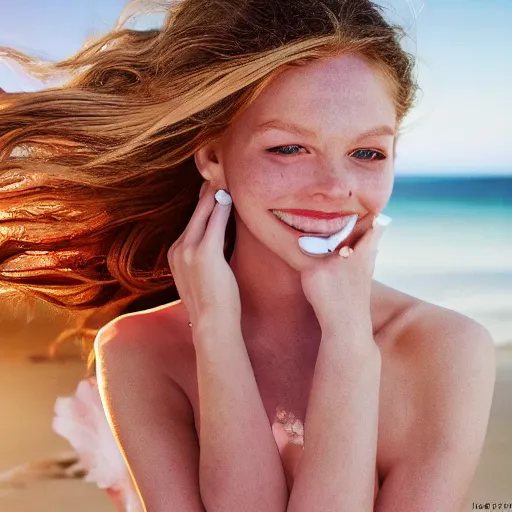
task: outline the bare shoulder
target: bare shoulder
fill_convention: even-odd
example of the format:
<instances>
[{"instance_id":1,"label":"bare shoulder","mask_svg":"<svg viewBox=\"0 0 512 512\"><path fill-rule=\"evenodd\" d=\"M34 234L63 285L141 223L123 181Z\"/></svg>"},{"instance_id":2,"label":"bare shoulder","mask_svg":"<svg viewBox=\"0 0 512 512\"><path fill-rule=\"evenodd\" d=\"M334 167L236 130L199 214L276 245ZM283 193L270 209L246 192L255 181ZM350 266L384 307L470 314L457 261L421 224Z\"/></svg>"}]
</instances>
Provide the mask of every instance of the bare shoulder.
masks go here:
<instances>
[{"instance_id":1,"label":"bare shoulder","mask_svg":"<svg viewBox=\"0 0 512 512\"><path fill-rule=\"evenodd\" d=\"M425 301L374 280L375 292L375 309L380 314L376 315L376 331L382 334L384 344L389 348L393 358L406 358L413 372L417 373L416 363L424 368L429 360L433 364L441 364L451 357L456 357L459 362L464 362L458 357L472 357L485 355L492 360L494 356L494 343L488 329L475 320L456 311Z\"/></svg>"},{"instance_id":2,"label":"bare shoulder","mask_svg":"<svg viewBox=\"0 0 512 512\"><path fill-rule=\"evenodd\" d=\"M433 407L440 404L438 400L442 397L448 401L453 400L464 386L479 385L489 388L494 385L496 360L495 344L487 328L475 320L456 311L417 299L415 303L408 311L406 320L396 334L394 342L393 358L404 370L412 386L410 392L415 393L417 405L430 403Z\"/></svg>"},{"instance_id":3,"label":"bare shoulder","mask_svg":"<svg viewBox=\"0 0 512 512\"><path fill-rule=\"evenodd\" d=\"M136 355L147 363L163 366L170 375L174 367L179 367L190 333L180 300L166 305L139 312L131 313L119 316L101 328L96 337L94 347L96 353L108 347L109 350L122 352L128 357Z\"/></svg>"},{"instance_id":4,"label":"bare shoulder","mask_svg":"<svg viewBox=\"0 0 512 512\"><path fill-rule=\"evenodd\" d=\"M464 427L464 422L471 422L475 429L480 429L478 434L474 432L475 438L484 434L489 412L493 395L496 373L496 351L494 341L488 329L474 319L455 311L426 302L420 301L408 324L401 333L400 345L410 364L411 379L417 394L419 407L417 419L445 438L445 442L460 446L460 429Z\"/></svg>"},{"instance_id":5,"label":"bare shoulder","mask_svg":"<svg viewBox=\"0 0 512 512\"><path fill-rule=\"evenodd\" d=\"M400 432L400 443L394 443L392 453L387 453L384 482L378 497L379 506L391 510L400 510L400 501L415 505L423 510L458 510L475 474L485 439L494 389L496 360L494 342L488 330L478 322L458 312L418 300L398 334L392 351L393 389L395 398L399 396L400 400L387 402L393 410L390 414L405 427Z\"/></svg>"},{"instance_id":6,"label":"bare shoulder","mask_svg":"<svg viewBox=\"0 0 512 512\"><path fill-rule=\"evenodd\" d=\"M118 317L101 329L95 340L98 386L106 414L124 458L144 504L144 510L167 511L171 502L178 510L204 512L199 486L199 442L195 428L193 408L186 394L174 374L175 368L179 367L180 323L176 322L168 307L154 310L135 313Z\"/></svg>"},{"instance_id":7,"label":"bare shoulder","mask_svg":"<svg viewBox=\"0 0 512 512\"><path fill-rule=\"evenodd\" d=\"M417 299L410 311L406 322L399 333L396 341L400 352L410 358L410 362L414 367L415 373L423 368L430 371L436 368L444 371L450 369L469 370L473 364L494 364L495 356L495 346L492 338L487 328L475 320L458 312L424 301Z\"/></svg>"}]
</instances>

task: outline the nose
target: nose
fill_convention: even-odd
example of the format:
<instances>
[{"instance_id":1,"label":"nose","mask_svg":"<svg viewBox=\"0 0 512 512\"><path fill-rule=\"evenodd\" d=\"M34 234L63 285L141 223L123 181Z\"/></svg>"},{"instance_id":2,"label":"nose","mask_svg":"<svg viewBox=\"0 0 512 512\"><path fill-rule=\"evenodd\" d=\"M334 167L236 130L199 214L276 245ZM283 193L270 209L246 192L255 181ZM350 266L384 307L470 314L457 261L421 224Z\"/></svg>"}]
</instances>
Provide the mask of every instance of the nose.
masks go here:
<instances>
[{"instance_id":1,"label":"nose","mask_svg":"<svg viewBox=\"0 0 512 512\"><path fill-rule=\"evenodd\" d=\"M311 181L309 190L312 198L320 202L329 202L340 203L340 199L344 199L350 197L356 187L355 181L352 175L347 171L339 166L336 168L332 167L326 171L325 170L316 174Z\"/></svg>"}]
</instances>

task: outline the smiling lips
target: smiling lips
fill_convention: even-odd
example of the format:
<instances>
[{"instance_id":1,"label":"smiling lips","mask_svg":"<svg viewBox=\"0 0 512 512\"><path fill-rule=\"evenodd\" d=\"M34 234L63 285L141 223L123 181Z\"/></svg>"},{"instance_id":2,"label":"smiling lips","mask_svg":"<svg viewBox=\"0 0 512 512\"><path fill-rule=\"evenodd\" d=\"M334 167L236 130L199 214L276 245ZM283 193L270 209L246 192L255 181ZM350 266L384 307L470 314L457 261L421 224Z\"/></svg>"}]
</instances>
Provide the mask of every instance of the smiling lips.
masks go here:
<instances>
[{"instance_id":1,"label":"smiling lips","mask_svg":"<svg viewBox=\"0 0 512 512\"><path fill-rule=\"evenodd\" d=\"M311 210L303 209L286 209L282 210L272 210L277 211L284 213L288 213L294 215L305 217L321 219L332 219L355 214L358 213L354 211L336 212L327 212Z\"/></svg>"},{"instance_id":2,"label":"smiling lips","mask_svg":"<svg viewBox=\"0 0 512 512\"><path fill-rule=\"evenodd\" d=\"M289 226L308 235L312 235L329 236L342 230L350 221L355 212L351 213L341 213L327 214L323 212L307 212L309 216L293 214L288 211L272 210L272 213L283 222ZM324 215L331 218L317 218ZM313 215L314 213L315 217L309 215Z\"/></svg>"}]
</instances>

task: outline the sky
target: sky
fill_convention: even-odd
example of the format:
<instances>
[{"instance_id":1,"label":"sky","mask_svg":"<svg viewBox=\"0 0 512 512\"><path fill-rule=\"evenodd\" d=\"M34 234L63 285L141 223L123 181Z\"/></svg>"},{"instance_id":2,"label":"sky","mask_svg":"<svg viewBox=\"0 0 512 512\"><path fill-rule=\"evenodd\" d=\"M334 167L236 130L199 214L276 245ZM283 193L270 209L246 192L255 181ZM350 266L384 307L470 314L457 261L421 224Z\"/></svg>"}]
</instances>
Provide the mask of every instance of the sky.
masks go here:
<instances>
[{"instance_id":1,"label":"sky","mask_svg":"<svg viewBox=\"0 0 512 512\"><path fill-rule=\"evenodd\" d=\"M411 37L407 48L418 58L417 79L422 89L414 109L405 121L397 147L396 175L512 175L512 0L377 0L377 3L393 7L404 22L410 22L418 16L409 33ZM86 38L110 30L127 2L123 0L44 0L0 0L0 46L10 46L39 57L55 61L69 56L80 49ZM28 78L10 62L0 61L0 87L8 92L37 90L45 87L44 83ZM146 18L146 22L130 26L141 29L157 25L159 18Z\"/></svg>"}]
</instances>

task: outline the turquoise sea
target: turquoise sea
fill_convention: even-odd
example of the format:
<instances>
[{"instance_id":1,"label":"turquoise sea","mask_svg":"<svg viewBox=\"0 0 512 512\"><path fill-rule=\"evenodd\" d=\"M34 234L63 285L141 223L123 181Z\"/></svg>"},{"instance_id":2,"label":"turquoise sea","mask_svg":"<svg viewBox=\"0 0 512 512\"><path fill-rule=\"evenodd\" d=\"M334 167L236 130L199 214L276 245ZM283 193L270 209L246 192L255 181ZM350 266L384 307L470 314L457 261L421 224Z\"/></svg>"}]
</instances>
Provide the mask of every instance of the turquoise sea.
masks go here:
<instances>
[{"instance_id":1,"label":"turquoise sea","mask_svg":"<svg viewBox=\"0 0 512 512\"><path fill-rule=\"evenodd\" d=\"M497 345L512 344L512 176L487 177L415 177L397 176L390 201L383 212L394 219L381 241L373 278L407 293L428 301L460 312L475 319L489 329Z\"/></svg>"}]
</instances>

